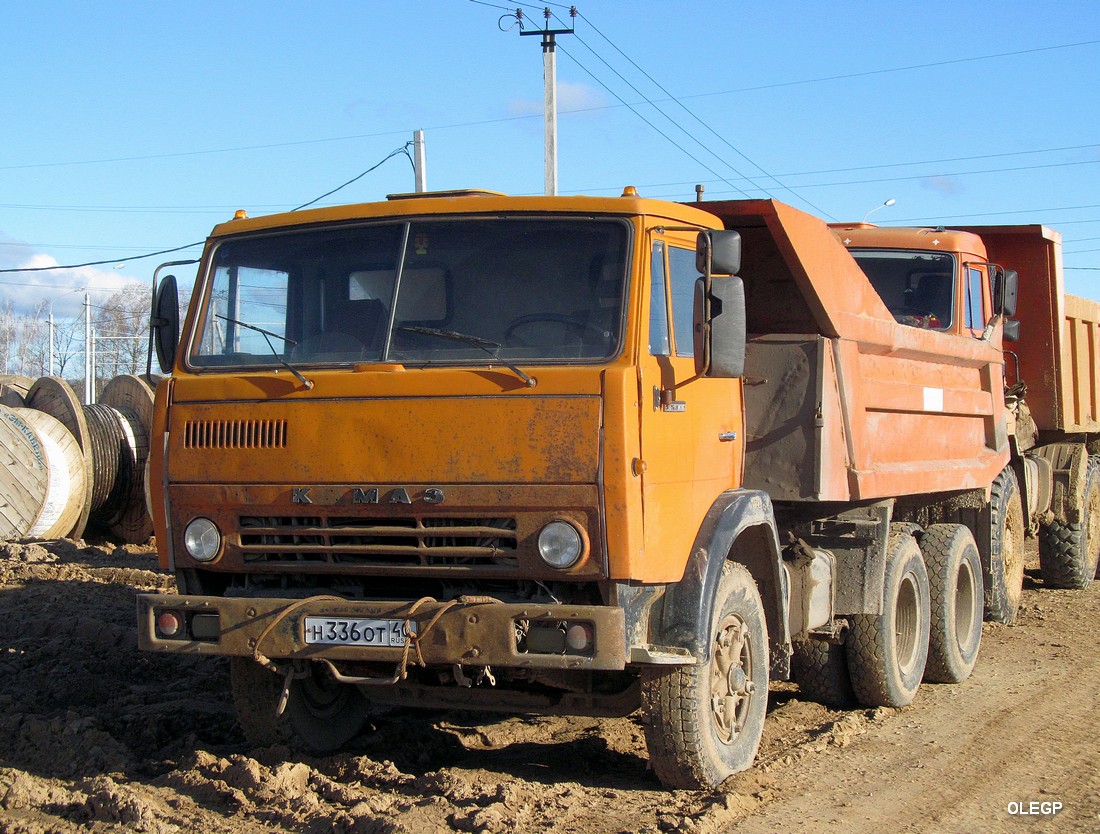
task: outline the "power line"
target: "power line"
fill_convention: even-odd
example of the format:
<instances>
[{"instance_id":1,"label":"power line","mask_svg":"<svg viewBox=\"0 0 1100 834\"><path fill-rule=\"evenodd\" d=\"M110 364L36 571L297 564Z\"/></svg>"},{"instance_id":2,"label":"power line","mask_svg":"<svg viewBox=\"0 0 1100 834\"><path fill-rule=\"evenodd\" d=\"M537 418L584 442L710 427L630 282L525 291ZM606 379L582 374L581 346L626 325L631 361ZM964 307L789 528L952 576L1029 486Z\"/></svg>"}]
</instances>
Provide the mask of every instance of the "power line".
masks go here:
<instances>
[{"instance_id":1,"label":"power line","mask_svg":"<svg viewBox=\"0 0 1100 834\"><path fill-rule=\"evenodd\" d=\"M103 164L273 149L334 142L350 141L396 135L408 135L409 128L381 132L220 148L84 160L6 165L0 166L0 170L11 170ZM721 91L682 95L679 100L727 95L783 87L812 84L878 74L901 72L953 64L989 60L1026 54L1096 45L1100 40L1088 41L934 62L830 76L825 76ZM425 126L425 130L438 131L541 118L536 114ZM631 106L620 99L620 104L562 110L562 114L580 113ZM499 6L479 0L469 0L478 4L513 12L516 6ZM563 5L550 3L545 5L569 8ZM517 5L531 8L526 3Z\"/></svg>"},{"instance_id":2,"label":"power line","mask_svg":"<svg viewBox=\"0 0 1100 834\"><path fill-rule=\"evenodd\" d=\"M629 104L605 84L582 63L573 56L559 44L557 48L569 57L598 84L626 106L638 117L678 149L721 181L727 184L743 196L748 197L747 193L739 188L693 154L674 139L654 124L633 106Z\"/></svg>"},{"instance_id":3,"label":"power line","mask_svg":"<svg viewBox=\"0 0 1100 834\"><path fill-rule=\"evenodd\" d=\"M767 190L759 185L703 143L699 139L670 117L634 85L613 67L577 34L577 40L583 45L622 81L680 131L697 144L705 151L713 156L736 173L738 177L747 181L767 195ZM563 49L562 50L565 54L576 62L576 58ZM594 78L593 74L577 62L580 66ZM606 89L611 90L601 82L597 82ZM660 132L663 137L668 138L667 134ZM652 123L646 120L651 127L655 127ZM726 178L721 179L731 185Z\"/></svg>"},{"instance_id":4,"label":"power line","mask_svg":"<svg viewBox=\"0 0 1100 834\"><path fill-rule=\"evenodd\" d=\"M415 165L408 151L409 142L405 145L393 151L376 164L346 182L310 201L298 206L290 211L297 211L310 206L354 183L383 165L388 160L400 154L404 154L408 159L415 172Z\"/></svg>"},{"instance_id":5,"label":"power line","mask_svg":"<svg viewBox=\"0 0 1100 834\"><path fill-rule=\"evenodd\" d=\"M1079 165L1100 164L1100 160L1088 160L1079 162L1059 163L1054 163L1042 165L967 171L941 172L894 177L884 177L868 179L838 181L819 183L805 183L798 185L800 189L834 187L893 182L947 178L996 173L1011 173L1061 167L1066 167ZM673 187L684 183L670 183L652 187ZM673 195L654 195L659 196L675 196ZM723 178L722 182L730 183Z\"/></svg>"},{"instance_id":6,"label":"power line","mask_svg":"<svg viewBox=\"0 0 1100 834\"><path fill-rule=\"evenodd\" d=\"M709 125L679 99L673 95L604 34L587 16L581 14L582 19L623 57L683 110L704 128L739 156L783 189L819 213L834 220L830 214L803 197L767 171ZM579 40L586 46L588 45L578 36Z\"/></svg>"},{"instance_id":7,"label":"power line","mask_svg":"<svg viewBox=\"0 0 1100 834\"><path fill-rule=\"evenodd\" d=\"M784 172L769 176L773 178L807 176L832 173L841 173L998 158L1100 148L1100 144L1087 144L1052 148L1033 149L967 156L827 169ZM0 208L13 208L33 210L128 212L218 213L235 210L239 205L115 206L78 206L22 204L0 204ZM141 251L149 247L52 244L34 244L18 242L0 242L0 247L48 246L54 248L91 249L106 249L112 251L129 248ZM938 175L945 176L957 176L965 174L1028 170L1050 167L1090 164L1097 160L1082 160L1065 163L1052 163L1003 169L989 169ZM668 188L693 185L700 180L653 183L639 183L640 188ZM250 206L256 210L285 211L290 209L289 204L261 204ZM605 191L619 193L621 185L604 187L592 187L581 189L586 193ZM889 180L860 181L876 182ZM703 181L718 182L723 180Z\"/></svg>"},{"instance_id":8,"label":"power line","mask_svg":"<svg viewBox=\"0 0 1100 834\"><path fill-rule=\"evenodd\" d=\"M730 164L670 117L647 96L617 70L578 34L574 32L577 40L632 90L682 132L709 153L732 170L739 176L759 188L753 180L740 172L736 167ZM616 46L586 18L584 18L594 30L610 44L637 69L666 95L671 95L658 83ZM766 188L761 190L767 193Z\"/></svg>"},{"instance_id":9,"label":"power line","mask_svg":"<svg viewBox=\"0 0 1100 834\"><path fill-rule=\"evenodd\" d=\"M205 241L199 241L194 243L140 255L87 262L79 264L61 265L46 267L34 267L6 268L0 269L0 274L31 272L38 272L76 269L109 264L116 264L145 259L180 251L202 245Z\"/></svg>"},{"instance_id":10,"label":"power line","mask_svg":"<svg viewBox=\"0 0 1100 834\"><path fill-rule=\"evenodd\" d=\"M757 91L840 80L938 67L963 63L982 61L1049 51L1099 45L1100 39L1080 42L1020 50L917 64L820 77L739 88L723 91L683 96L683 98L698 98Z\"/></svg>"},{"instance_id":11,"label":"power line","mask_svg":"<svg viewBox=\"0 0 1100 834\"><path fill-rule=\"evenodd\" d=\"M185 245L146 254L88 262L80 264L62 265L47 267L36 267L6 268L0 269L0 274L13 273L38 272L76 269L109 264L118 264L155 257L162 255L180 251L202 245L206 241L200 241ZM411 157L408 152L408 143L390 153L379 162L355 177L316 198L293 209L295 211L305 208L337 192L372 172L394 156L404 153L412 163Z\"/></svg>"}]
</instances>

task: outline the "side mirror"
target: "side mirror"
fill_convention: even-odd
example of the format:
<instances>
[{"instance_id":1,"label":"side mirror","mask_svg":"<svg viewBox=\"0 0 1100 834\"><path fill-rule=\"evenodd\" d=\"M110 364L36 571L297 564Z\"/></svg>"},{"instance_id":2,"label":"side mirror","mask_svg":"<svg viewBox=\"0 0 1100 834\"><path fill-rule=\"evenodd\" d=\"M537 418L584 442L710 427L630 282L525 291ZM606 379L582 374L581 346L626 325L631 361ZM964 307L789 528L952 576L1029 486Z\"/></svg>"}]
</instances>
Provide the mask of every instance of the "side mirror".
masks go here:
<instances>
[{"instance_id":1,"label":"side mirror","mask_svg":"<svg viewBox=\"0 0 1100 834\"><path fill-rule=\"evenodd\" d=\"M707 291L707 279L701 278L696 281L694 303L694 352L697 375L713 378L740 378L744 371L746 347L746 326L744 285L742 279L736 276L710 278L709 298Z\"/></svg>"},{"instance_id":2,"label":"side mirror","mask_svg":"<svg viewBox=\"0 0 1100 834\"><path fill-rule=\"evenodd\" d=\"M179 338L179 301L177 283L174 275L166 275L157 286L150 323L151 335L160 368L165 373L170 373L175 359Z\"/></svg>"},{"instance_id":3,"label":"side mirror","mask_svg":"<svg viewBox=\"0 0 1100 834\"><path fill-rule=\"evenodd\" d=\"M696 270L704 276L719 275L735 275L741 268L741 238L738 232L730 230L708 230L698 233L696 249Z\"/></svg>"},{"instance_id":4,"label":"side mirror","mask_svg":"<svg viewBox=\"0 0 1100 834\"><path fill-rule=\"evenodd\" d=\"M1002 341L1007 342L1016 342L1020 340L1021 324L1019 320L1011 320L1005 319L1003 327Z\"/></svg>"},{"instance_id":5,"label":"side mirror","mask_svg":"<svg viewBox=\"0 0 1100 834\"><path fill-rule=\"evenodd\" d=\"M1018 273L1014 270L1008 270L999 267L994 274L991 290L992 292L994 312L1000 313L1007 317L1013 316L1017 312L1018 294Z\"/></svg>"}]
</instances>

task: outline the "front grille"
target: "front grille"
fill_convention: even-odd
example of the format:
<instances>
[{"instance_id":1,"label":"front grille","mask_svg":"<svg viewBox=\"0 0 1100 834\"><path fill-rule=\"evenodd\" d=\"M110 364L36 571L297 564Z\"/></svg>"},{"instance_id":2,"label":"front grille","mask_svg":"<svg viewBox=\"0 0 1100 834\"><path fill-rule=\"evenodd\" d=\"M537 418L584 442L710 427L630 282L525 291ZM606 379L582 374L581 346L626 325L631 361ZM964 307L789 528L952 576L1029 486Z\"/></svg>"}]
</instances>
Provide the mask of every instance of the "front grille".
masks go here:
<instances>
[{"instance_id":1,"label":"front grille","mask_svg":"<svg viewBox=\"0 0 1100 834\"><path fill-rule=\"evenodd\" d=\"M516 518L419 517L413 516L372 518L339 516L240 516L239 521L241 551L246 562L311 562L389 566L514 566L518 564Z\"/></svg>"},{"instance_id":2,"label":"front grille","mask_svg":"<svg viewBox=\"0 0 1100 834\"><path fill-rule=\"evenodd\" d=\"M287 442L287 420L190 420L185 423L184 432L184 448L205 449L219 449L284 448Z\"/></svg>"}]
</instances>

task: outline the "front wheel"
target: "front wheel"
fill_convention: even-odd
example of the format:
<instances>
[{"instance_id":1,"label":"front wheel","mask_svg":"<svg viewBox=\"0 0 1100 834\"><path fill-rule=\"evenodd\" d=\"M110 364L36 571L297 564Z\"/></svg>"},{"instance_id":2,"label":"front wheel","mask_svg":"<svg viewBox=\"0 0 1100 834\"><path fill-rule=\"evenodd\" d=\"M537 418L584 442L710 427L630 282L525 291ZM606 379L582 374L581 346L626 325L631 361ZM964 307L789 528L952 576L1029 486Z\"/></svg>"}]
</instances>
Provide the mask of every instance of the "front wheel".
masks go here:
<instances>
[{"instance_id":1,"label":"front wheel","mask_svg":"<svg viewBox=\"0 0 1100 834\"><path fill-rule=\"evenodd\" d=\"M335 681L321 665L311 662L305 676L293 680L284 713L277 715L277 709L285 681L284 677L268 670L250 658L234 657L231 661L231 687L239 723L247 740L251 743L263 746L282 744L312 753L326 753L334 751L352 739L364 726L368 701L356 687Z\"/></svg>"},{"instance_id":2,"label":"front wheel","mask_svg":"<svg viewBox=\"0 0 1100 834\"><path fill-rule=\"evenodd\" d=\"M645 732L651 763L658 778L667 788L696 790L714 788L732 774L752 766L762 734L768 699L768 637L761 599L751 575L740 565L726 562L717 590L709 634L710 660L696 665L647 671L643 679L642 696L647 718Z\"/></svg>"}]
</instances>

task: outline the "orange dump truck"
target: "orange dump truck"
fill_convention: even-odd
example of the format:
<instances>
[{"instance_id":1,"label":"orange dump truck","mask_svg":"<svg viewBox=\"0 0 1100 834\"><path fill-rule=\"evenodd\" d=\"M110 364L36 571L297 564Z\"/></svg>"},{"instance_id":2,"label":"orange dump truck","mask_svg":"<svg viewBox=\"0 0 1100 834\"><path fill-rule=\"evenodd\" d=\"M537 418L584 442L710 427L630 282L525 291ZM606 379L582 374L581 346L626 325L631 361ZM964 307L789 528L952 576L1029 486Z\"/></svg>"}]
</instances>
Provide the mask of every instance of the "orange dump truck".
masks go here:
<instances>
[{"instance_id":1,"label":"orange dump truck","mask_svg":"<svg viewBox=\"0 0 1100 834\"><path fill-rule=\"evenodd\" d=\"M289 742L316 751L335 749L360 731L369 703L619 716L642 708L653 770L670 787L705 788L752 764L762 731L770 679L794 678L811 698L899 706L910 702L922 680L961 681L978 653L983 615L1011 622L1019 603L1024 535L1042 534L1044 576L1057 585L1084 584L1095 572L1100 471L1088 454L1096 424L1096 310L1062 294L1057 235L1038 227L960 231L832 226L772 200L679 204L639 198L630 188L620 198L512 197L490 192L401 195L384 202L233 220L213 230L180 335L174 279L161 281L154 306L154 342L168 378L157 388L150 481L159 557L178 576L178 594L139 597L140 642L147 651L229 655L233 695L245 736L257 743Z\"/></svg>"}]
</instances>

